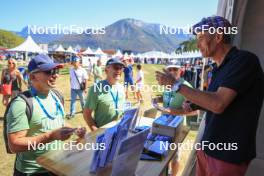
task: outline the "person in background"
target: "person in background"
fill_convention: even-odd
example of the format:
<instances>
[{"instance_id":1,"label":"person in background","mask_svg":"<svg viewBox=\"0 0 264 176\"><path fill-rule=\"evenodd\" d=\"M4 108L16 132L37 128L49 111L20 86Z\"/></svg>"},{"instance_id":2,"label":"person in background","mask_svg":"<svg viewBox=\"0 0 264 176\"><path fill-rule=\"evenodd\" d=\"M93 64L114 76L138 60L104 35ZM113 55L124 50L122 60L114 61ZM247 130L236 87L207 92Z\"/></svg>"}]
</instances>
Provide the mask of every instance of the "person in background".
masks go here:
<instances>
[{"instance_id":1,"label":"person in background","mask_svg":"<svg viewBox=\"0 0 264 176\"><path fill-rule=\"evenodd\" d=\"M138 64L137 67L138 73L137 71L136 86L136 91L137 101L139 102L143 102L142 92L141 92L144 85L144 72L142 70L142 65Z\"/></svg>"},{"instance_id":2,"label":"person in background","mask_svg":"<svg viewBox=\"0 0 264 176\"><path fill-rule=\"evenodd\" d=\"M125 101L125 95L124 88L119 82L124 68L124 64L118 58L114 58L107 61L105 70L106 74L106 79L99 82L90 87L88 95L86 101L83 113L84 118L91 131L95 131L98 128L116 119L123 113ZM93 117L91 116L94 111Z\"/></svg>"},{"instance_id":3,"label":"person in background","mask_svg":"<svg viewBox=\"0 0 264 176\"><path fill-rule=\"evenodd\" d=\"M153 99L154 103L163 103L162 107L159 106L155 107L163 113L163 114L180 115L192 116L197 115L197 111L187 112L182 108L183 104L186 100L183 95L179 93L171 91L171 89L163 92L163 96L159 96ZM176 79L181 80L185 86L192 87L190 83L184 80L181 76L181 67L177 65L170 65L166 67L166 70ZM171 162L171 164L172 176L176 176L178 171L179 165L179 152L178 150Z\"/></svg>"},{"instance_id":4,"label":"person in background","mask_svg":"<svg viewBox=\"0 0 264 176\"><path fill-rule=\"evenodd\" d=\"M103 75L102 66L101 67L102 64L100 59L98 59L97 62L96 66L95 64L93 70L94 78L94 82L97 83L103 79Z\"/></svg>"},{"instance_id":5,"label":"person in background","mask_svg":"<svg viewBox=\"0 0 264 176\"><path fill-rule=\"evenodd\" d=\"M210 73L212 70L210 65L205 65L204 69L203 78L203 90L207 90L208 86L210 82L210 75L211 77ZM200 75L201 78L202 74L201 76L202 72Z\"/></svg>"},{"instance_id":6,"label":"person in background","mask_svg":"<svg viewBox=\"0 0 264 176\"><path fill-rule=\"evenodd\" d=\"M81 108L83 109L84 105L84 94L86 90L87 85L87 81L88 77L86 70L80 65L80 58L78 57L73 57L72 59L72 63L73 67L70 70L70 74L71 92L71 97L70 110L70 114L67 115L67 119L74 118L75 114L75 104L77 96L77 94L80 99Z\"/></svg>"},{"instance_id":7,"label":"person in background","mask_svg":"<svg viewBox=\"0 0 264 176\"><path fill-rule=\"evenodd\" d=\"M8 102L9 104L10 99L15 97L16 96L21 92L22 86L23 77L17 68L17 64L16 60L11 58L11 59L8 60L8 68L3 70L2 72L1 79L1 84L12 84L11 87L11 95L3 95L2 102L4 106L7 106Z\"/></svg>"},{"instance_id":8,"label":"person in background","mask_svg":"<svg viewBox=\"0 0 264 176\"><path fill-rule=\"evenodd\" d=\"M125 66L124 71L124 83L125 89L126 99L128 99L128 88L129 84L131 86L131 90L134 96L134 100L135 98L136 100L135 87L133 79L133 68L132 61L130 62L131 61L127 58L124 58L123 61Z\"/></svg>"},{"instance_id":9,"label":"person in background","mask_svg":"<svg viewBox=\"0 0 264 176\"><path fill-rule=\"evenodd\" d=\"M88 69L87 67L88 71L88 81L91 81L91 76L93 71L93 67L92 63L90 59L88 59Z\"/></svg>"}]
</instances>

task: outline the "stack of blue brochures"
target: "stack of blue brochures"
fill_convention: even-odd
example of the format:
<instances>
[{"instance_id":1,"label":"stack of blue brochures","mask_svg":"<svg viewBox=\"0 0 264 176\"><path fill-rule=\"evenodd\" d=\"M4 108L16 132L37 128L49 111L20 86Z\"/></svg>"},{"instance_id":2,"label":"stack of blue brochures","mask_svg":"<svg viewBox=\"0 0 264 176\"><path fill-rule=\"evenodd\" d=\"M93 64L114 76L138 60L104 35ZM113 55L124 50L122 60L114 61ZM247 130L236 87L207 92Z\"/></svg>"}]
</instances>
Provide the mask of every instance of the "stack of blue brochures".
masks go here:
<instances>
[{"instance_id":1,"label":"stack of blue brochures","mask_svg":"<svg viewBox=\"0 0 264 176\"><path fill-rule=\"evenodd\" d=\"M122 141L127 138L128 132L132 121L135 116L136 111L127 111L124 115L120 122L115 126L106 130L105 133L98 136L96 142L99 144L104 144L105 148L104 150L98 150L94 152L92 163L90 167L90 171L91 173L95 173L99 170L97 169L103 168L113 161L114 158L116 154L117 149Z\"/></svg>"}]
</instances>

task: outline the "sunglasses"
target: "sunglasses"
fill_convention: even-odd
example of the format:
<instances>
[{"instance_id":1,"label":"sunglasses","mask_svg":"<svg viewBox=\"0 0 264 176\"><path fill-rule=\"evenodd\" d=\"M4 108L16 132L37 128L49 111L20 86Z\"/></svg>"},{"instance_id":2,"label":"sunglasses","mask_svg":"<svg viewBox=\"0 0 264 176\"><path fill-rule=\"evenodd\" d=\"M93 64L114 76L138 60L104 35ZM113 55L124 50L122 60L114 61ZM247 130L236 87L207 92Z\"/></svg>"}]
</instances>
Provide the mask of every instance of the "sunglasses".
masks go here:
<instances>
[{"instance_id":1,"label":"sunglasses","mask_svg":"<svg viewBox=\"0 0 264 176\"><path fill-rule=\"evenodd\" d=\"M169 68L168 70L169 72L174 71L178 71L178 69L176 68Z\"/></svg>"},{"instance_id":2,"label":"sunglasses","mask_svg":"<svg viewBox=\"0 0 264 176\"><path fill-rule=\"evenodd\" d=\"M14 64L14 62L8 62L8 65Z\"/></svg>"},{"instance_id":3,"label":"sunglasses","mask_svg":"<svg viewBox=\"0 0 264 176\"><path fill-rule=\"evenodd\" d=\"M113 69L116 70L122 70L124 67L121 65L112 65Z\"/></svg>"},{"instance_id":4,"label":"sunglasses","mask_svg":"<svg viewBox=\"0 0 264 176\"><path fill-rule=\"evenodd\" d=\"M54 69L50 70L44 71L42 72L45 73L47 75L52 75L59 74L59 69Z\"/></svg>"}]
</instances>

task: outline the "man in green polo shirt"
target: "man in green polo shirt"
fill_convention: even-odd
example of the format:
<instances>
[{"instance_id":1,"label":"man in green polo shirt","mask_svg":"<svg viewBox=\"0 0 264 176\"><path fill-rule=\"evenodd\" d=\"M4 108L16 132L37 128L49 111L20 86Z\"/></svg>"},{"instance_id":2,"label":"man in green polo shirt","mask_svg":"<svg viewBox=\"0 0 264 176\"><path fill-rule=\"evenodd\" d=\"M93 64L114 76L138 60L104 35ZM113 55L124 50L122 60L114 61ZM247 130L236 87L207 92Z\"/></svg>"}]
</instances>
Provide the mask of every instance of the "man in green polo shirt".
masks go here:
<instances>
[{"instance_id":1,"label":"man in green polo shirt","mask_svg":"<svg viewBox=\"0 0 264 176\"><path fill-rule=\"evenodd\" d=\"M174 92L170 90L165 90L163 93L163 95L158 97L154 98L155 104L158 103L163 103L163 106L156 106L157 109L161 111L165 114L178 115L189 115L187 116L197 115L197 113L196 111L190 112L186 112L182 107L183 104L185 100L184 96L177 92ZM181 67L177 65L170 65L166 67L166 70L170 72L170 74L171 74L178 79L180 79L183 83L185 85L189 87L192 87L190 83L189 83L179 76L181 75L180 70ZM178 169L179 165L178 158L178 151L175 156L172 160L171 164L172 172L172 176L176 176L177 174Z\"/></svg>"},{"instance_id":2,"label":"man in green polo shirt","mask_svg":"<svg viewBox=\"0 0 264 176\"><path fill-rule=\"evenodd\" d=\"M103 79L103 75L102 66L101 67L102 64L100 59L98 59L97 62L97 64L95 64L93 70L94 78L94 82L97 83L101 80Z\"/></svg>"},{"instance_id":3,"label":"man in green polo shirt","mask_svg":"<svg viewBox=\"0 0 264 176\"><path fill-rule=\"evenodd\" d=\"M122 73L124 68L124 65L119 59L115 58L107 61L105 70L106 74L106 80L99 81L98 83L93 85L89 90L86 102L84 108L84 113L83 111L84 118L91 130L93 131L102 126L116 119L123 113L125 100L125 96L124 87L120 84L118 82L121 78ZM92 112L94 112L94 117L92 117Z\"/></svg>"}]
</instances>

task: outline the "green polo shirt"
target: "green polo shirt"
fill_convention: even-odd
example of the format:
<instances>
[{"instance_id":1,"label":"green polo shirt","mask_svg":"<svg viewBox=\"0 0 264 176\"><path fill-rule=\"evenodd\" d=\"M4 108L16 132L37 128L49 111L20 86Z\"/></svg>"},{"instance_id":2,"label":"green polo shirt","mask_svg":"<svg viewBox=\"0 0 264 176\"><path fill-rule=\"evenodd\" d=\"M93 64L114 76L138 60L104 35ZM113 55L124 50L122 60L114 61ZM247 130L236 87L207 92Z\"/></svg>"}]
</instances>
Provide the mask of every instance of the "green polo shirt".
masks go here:
<instances>
[{"instance_id":1,"label":"green polo shirt","mask_svg":"<svg viewBox=\"0 0 264 176\"><path fill-rule=\"evenodd\" d=\"M86 100L85 107L94 111L94 119L97 126L98 127L100 127L116 119L123 113L125 101L125 95L124 88L120 83L110 86L106 80L103 80L92 86L89 90L89 92ZM114 99L117 100L117 107L119 108L114 107L116 106Z\"/></svg>"},{"instance_id":2,"label":"green polo shirt","mask_svg":"<svg viewBox=\"0 0 264 176\"><path fill-rule=\"evenodd\" d=\"M168 108L181 108L183 103L185 100L184 96L181 94L177 92L178 93L171 91L165 90L163 93L163 107ZM191 84L184 80L183 84L189 87L192 87Z\"/></svg>"},{"instance_id":3,"label":"green polo shirt","mask_svg":"<svg viewBox=\"0 0 264 176\"><path fill-rule=\"evenodd\" d=\"M29 124L26 114L26 102L22 98L18 97L14 101L11 105L9 110L7 114L7 132L9 133L20 132L18 131L28 130L27 137L37 136L44 133L64 126L64 110L63 106L60 102L59 98L57 98L55 94L50 92L47 96L40 96L42 95L37 96L47 111L55 119L53 120L48 118L44 112L35 98L33 98L33 110L32 117ZM17 170L24 173L37 173L48 172L36 162L36 158L43 154L52 149L57 149L55 148L61 147L62 141L55 140L53 142L41 145L34 150L27 151L25 152L21 152L17 154L16 167ZM63 111L56 111L56 102L51 95L52 93L59 103Z\"/></svg>"}]
</instances>

